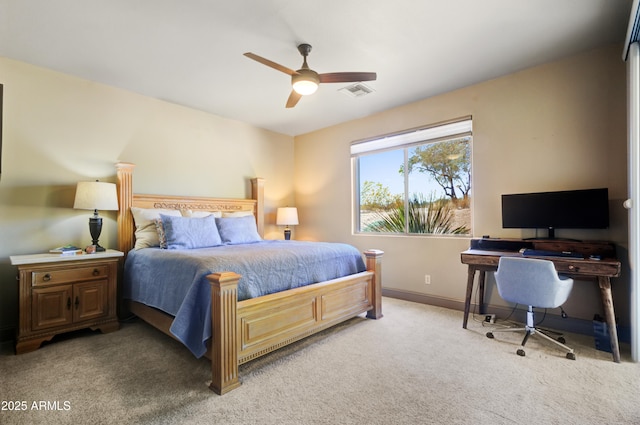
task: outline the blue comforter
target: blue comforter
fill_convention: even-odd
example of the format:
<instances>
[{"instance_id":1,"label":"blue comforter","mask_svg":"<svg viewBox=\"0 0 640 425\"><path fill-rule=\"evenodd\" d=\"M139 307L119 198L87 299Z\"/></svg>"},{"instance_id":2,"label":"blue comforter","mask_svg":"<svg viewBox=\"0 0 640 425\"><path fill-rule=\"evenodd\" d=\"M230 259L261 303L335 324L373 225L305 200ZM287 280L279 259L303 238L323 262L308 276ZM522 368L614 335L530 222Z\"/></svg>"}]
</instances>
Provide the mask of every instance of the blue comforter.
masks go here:
<instances>
[{"instance_id":1,"label":"blue comforter","mask_svg":"<svg viewBox=\"0 0 640 425\"><path fill-rule=\"evenodd\" d=\"M241 275L238 288L238 300L240 301L360 272L366 269L360 252L353 246L337 243L290 241L277 241L273 240L250 244L221 246L209 248L186 250L168 250L156 248L147 248L129 252L124 269L124 297L159 309L174 316L171 332L190 349L197 358L206 353L206 342L211 336L211 288L206 276L212 272L231 271Z\"/></svg>"}]
</instances>

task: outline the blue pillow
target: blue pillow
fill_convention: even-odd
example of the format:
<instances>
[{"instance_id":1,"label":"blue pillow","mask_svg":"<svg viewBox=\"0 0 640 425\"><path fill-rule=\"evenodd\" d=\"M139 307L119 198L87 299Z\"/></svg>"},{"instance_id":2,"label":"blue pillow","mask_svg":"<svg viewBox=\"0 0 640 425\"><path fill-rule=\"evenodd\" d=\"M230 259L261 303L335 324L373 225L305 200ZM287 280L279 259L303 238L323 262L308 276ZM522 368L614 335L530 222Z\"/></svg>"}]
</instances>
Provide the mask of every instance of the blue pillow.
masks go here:
<instances>
[{"instance_id":1,"label":"blue pillow","mask_svg":"<svg viewBox=\"0 0 640 425\"><path fill-rule=\"evenodd\" d=\"M215 216L201 217L185 217L171 216L160 214L166 236L167 249L190 249L210 247L223 245L216 225Z\"/></svg>"},{"instance_id":2,"label":"blue pillow","mask_svg":"<svg viewBox=\"0 0 640 425\"><path fill-rule=\"evenodd\" d=\"M258 233L255 218L252 214L251 216L237 217L230 217L216 218L216 221L221 239L224 244L239 244L260 242L262 239Z\"/></svg>"}]
</instances>

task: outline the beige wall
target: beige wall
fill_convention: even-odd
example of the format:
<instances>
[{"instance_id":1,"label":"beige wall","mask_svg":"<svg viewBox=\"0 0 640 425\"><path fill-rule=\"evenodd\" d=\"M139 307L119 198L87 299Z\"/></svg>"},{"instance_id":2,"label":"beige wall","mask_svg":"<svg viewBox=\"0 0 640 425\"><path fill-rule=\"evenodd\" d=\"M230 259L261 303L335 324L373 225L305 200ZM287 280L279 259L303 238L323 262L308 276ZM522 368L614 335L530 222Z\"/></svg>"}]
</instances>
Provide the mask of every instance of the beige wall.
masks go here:
<instances>
[{"instance_id":1,"label":"beige wall","mask_svg":"<svg viewBox=\"0 0 640 425\"><path fill-rule=\"evenodd\" d=\"M608 231L582 232L557 231L561 237L615 240L624 260L627 239L626 213L619 204L626 196L626 155L625 68L619 57L620 46L612 46L420 101L366 118L294 138L258 129L248 125L0 57L0 83L4 84L4 117L2 173L0 183L0 337L16 325L17 297L14 268L9 265L8 255L39 252L64 243L88 244L88 212L72 210L76 181L95 179L114 181L113 164L119 160L137 163L133 190L142 193L167 193L235 197L249 196L248 177L265 176L267 223L273 223L277 206L298 205L302 224L293 230L297 239L343 241L361 248L384 249L384 287L457 303L463 301L467 270L459 263L459 252L468 247L469 238L385 237L352 235L350 141L472 114L474 122L473 160L474 236L488 234L494 237L531 237L534 233L500 229L499 199L500 193L605 186L610 189L612 225ZM595 283L579 284L566 309L571 316L589 319L602 309ZM628 323L628 275L614 280L614 300L621 324ZM103 212L105 221L101 243L106 246L115 246L115 213ZM281 238L281 231L272 224L266 227L266 237ZM424 274L431 274L432 285L424 285ZM490 303L502 304L496 294L491 294Z\"/></svg>"},{"instance_id":2,"label":"beige wall","mask_svg":"<svg viewBox=\"0 0 640 425\"><path fill-rule=\"evenodd\" d=\"M385 251L383 281L384 287L432 297L453 304L463 302L466 285L466 267L460 264L459 252L469 247L469 238L449 237L387 237L352 234L352 181L349 146L352 141L469 115L473 115L473 236L534 237L535 232L501 228L500 195L506 193L600 187L608 187L611 200L611 229L595 231L557 231L557 237L610 240L617 242L621 258L626 255L627 233L627 216L621 205L626 196L626 69L620 58L621 46L610 46L406 105L373 116L295 137L295 189L301 224L295 231L298 239L342 241L353 244L361 249L377 248ZM580 281L565 308L570 316L588 320L602 311L597 284ZM629 284L627 275L614 280L614 302L621 324L629 324L628 298ZM490 303L504 305L494 290L490 295ZM424 274L431 274L431 285L424 285Z\"/></svg>"},{"instance_id":3,"label":"beige wall","mask_svg":"<svg viewBox=\"0 0 640 425\"><path fill-rule=\"evenodd\" d=\"M141 193L185 194L202 196L243 197L251 196L249 178L257 176L266 178L266 237L281 238L281 231L274 226L275 209L279 206L293 203L293 138L256 128L246 124L212 115L4 58L0 58L0 83L4 84L4 119L2 173L0 185L0 337L17 324L17 288L14 268L9 265L9 255L41 252L68 243L84 246L90 243L88 219L92 212L72 209L76 182L86 180L116 181L114 165L117 161L135 162L134 191ZM115 212L103 212L104 223L101 244L106 247L116 247Z\"/></svg>"}]
</instances>

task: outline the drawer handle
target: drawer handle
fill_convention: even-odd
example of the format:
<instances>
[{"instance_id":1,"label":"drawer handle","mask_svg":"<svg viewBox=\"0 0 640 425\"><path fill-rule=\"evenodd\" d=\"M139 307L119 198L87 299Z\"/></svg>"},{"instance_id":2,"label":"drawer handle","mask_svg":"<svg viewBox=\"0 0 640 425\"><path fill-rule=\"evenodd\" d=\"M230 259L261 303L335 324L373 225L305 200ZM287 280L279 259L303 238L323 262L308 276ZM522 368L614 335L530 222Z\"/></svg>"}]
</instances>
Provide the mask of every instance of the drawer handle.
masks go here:
<instances>
[{"instance_id":1,"label":"drawer handle","mask_svg":"<svg viewBox=\"0 0 640 425\"><path fill-rule=\"evenodd\" d=\"M75 301L75 306L76 310L78 309L79 305L79 298L80 297L76 296Z\"/></svg>"},{"instance_id":2,"label":"drawer handle","mask_svg":"<svg viewBox=\"0 0 640 425\"><path fill-rule=\"evenodd\" d=\"M43 276L43 281L45 281L46 282L51 280L51 275L48 273Z\"/></svg>"},{"instance_id":3,"label":"drawer handle","mask_svg":"<svg viewBox=\"0 0 640 425\"><path fill-rule=\"evenodd\" d=\"M93 272L93 276L98 276L100 275L100 271L98 269L94 269Z\"/></svg>"}]
</instances>

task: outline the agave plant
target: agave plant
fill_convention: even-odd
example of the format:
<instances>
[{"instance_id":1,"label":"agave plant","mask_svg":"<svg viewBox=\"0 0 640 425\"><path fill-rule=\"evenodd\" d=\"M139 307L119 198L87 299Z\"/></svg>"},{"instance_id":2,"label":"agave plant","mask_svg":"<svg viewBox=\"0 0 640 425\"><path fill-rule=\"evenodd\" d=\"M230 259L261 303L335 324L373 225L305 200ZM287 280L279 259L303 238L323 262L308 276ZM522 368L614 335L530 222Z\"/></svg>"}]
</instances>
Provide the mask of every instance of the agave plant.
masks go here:
<instances>
[{"instance_id":1,"label":"agave plant","mask_svg":"<svg viewBox=\"0 0 640 425\"><path fill-rule=\"evenodd\" d=\"M372 232L404 233L406 227L409 233L450 234L466 234L470 230L464 226L454 227L454 220L453 209L450 202L443 200L434 200L433 194L427 201L422 194L416 194L408 202L408 211L405 215L405 205L401 204L394 208L384 211L377 212L377 220L367 226L363 231ZM405 226L406 219L408 219L408 226Z\"/></svg>"}]
</instances>

